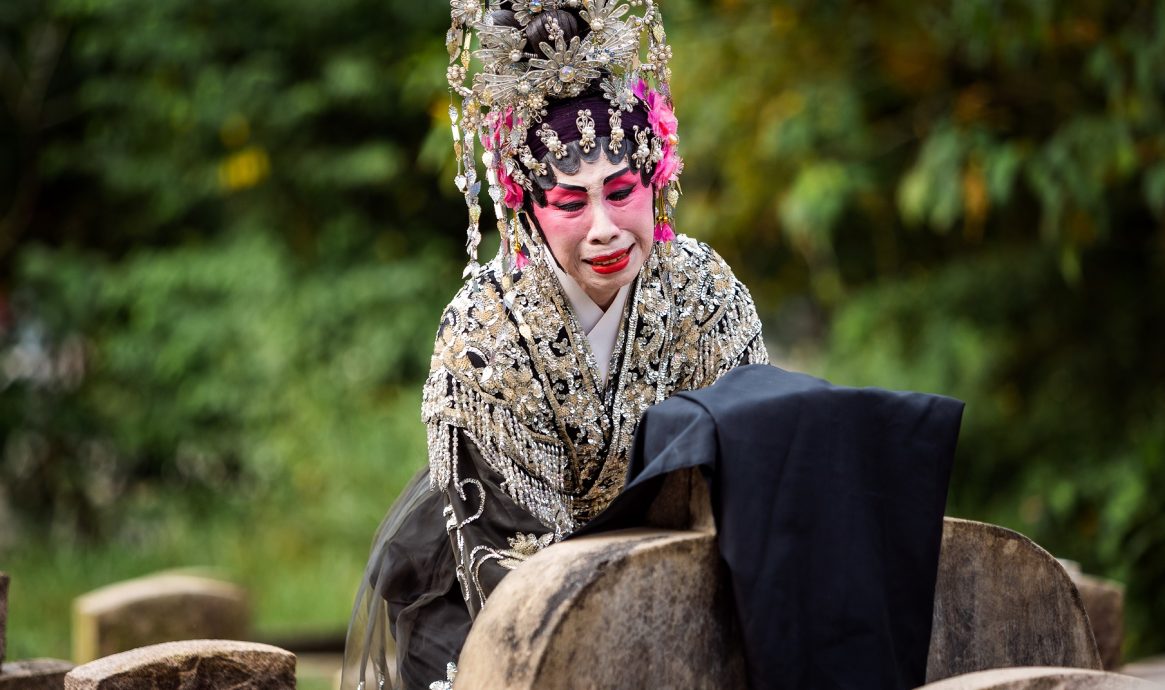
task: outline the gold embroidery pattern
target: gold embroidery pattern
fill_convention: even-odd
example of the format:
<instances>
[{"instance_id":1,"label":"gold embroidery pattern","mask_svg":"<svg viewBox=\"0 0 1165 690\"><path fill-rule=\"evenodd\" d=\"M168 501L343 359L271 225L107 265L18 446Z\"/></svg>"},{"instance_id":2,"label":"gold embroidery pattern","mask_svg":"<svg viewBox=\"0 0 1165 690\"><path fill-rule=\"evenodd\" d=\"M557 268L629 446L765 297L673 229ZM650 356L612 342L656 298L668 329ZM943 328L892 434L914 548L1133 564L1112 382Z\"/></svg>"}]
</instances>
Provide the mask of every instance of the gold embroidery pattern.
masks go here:
<instances>
[{"instance_id":1,"label":"gold embroidery pattern","mask_svg":"<svg viewBox=\"0 0 1165 690\"><path fill-rule=\"evenodd\" d=\"M547 527L556 542L600 513L621 490L636 424L646 409L677 391L705 387L737 365L767 361L760 325L749 291L732 274L726 263L710 247L680 234L666 257L657 244L633 285L604 389L592 352L556 277L543 261L532 261L507 293L503 289L498 259L479 270L456 295L443 315L424 392L423 417L428 427L431 476L434 488L457 491L464 498L465 486L453 474L457 428L476 444L486 463L502 476L505 493Z\"/></svg>"}]
</instances>

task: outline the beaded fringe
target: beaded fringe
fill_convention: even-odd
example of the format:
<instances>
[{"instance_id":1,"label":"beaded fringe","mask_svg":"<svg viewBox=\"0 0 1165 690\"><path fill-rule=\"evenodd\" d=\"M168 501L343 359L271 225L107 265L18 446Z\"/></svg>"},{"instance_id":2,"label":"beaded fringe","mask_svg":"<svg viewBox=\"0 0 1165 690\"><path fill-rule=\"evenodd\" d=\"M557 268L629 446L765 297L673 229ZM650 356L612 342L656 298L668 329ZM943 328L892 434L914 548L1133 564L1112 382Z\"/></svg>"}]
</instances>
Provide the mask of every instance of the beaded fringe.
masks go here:
<instances>
[{"instance_id":1,"label":"beaded fringe","mask_svg":"<svg viewBox=\"0 0 1165 690\"><path fill-rule=\"evenodd\" d=\"M521 423L510 409L461 382L443 367L431 373L424 392L423 417L427 426L431 483L432 489L441 490L458 480L455 469L457 460L456 435L459 428L476 445L486 464L503 477L502 488L509 497L559 536L569 534L574 528L570 499L565 490L565 478L569 459L561 443L554 439L539 440Z\"/></svg>"}]
</instances>

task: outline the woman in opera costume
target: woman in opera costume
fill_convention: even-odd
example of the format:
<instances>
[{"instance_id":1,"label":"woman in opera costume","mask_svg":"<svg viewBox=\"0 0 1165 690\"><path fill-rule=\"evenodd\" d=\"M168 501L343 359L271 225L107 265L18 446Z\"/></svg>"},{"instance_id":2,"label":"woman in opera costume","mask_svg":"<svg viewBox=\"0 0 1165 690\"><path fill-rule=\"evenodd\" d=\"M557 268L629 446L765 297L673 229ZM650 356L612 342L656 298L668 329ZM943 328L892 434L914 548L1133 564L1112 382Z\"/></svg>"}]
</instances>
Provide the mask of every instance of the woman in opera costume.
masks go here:
<instances>
[{"instance_id":1,"label":"woman in opera costume","mask_svg":"<svg viewBox=\"0 0 1165 690\"><path fill-rule=\"evenodd\" d=\"M768 362L760 324L749 292L711 247L672 231L683 166L669 88L671 55L658 5L654 0L451 0L452 26L445 39L450 53L451 126L459 170L454 181L469 206L467 279L441 317L423 403L429 450L429 466L407 487L379 529L348 632L344 687L400 685L407 688L447 687L470 625L501 578L538 551L575 533L606 510L624 488L639 420L649 408L681 392L707 388L736 368ZM480 160L501 241L498 256L483 266L476 262L481 216Z\"/></svg>"}]
</instances>

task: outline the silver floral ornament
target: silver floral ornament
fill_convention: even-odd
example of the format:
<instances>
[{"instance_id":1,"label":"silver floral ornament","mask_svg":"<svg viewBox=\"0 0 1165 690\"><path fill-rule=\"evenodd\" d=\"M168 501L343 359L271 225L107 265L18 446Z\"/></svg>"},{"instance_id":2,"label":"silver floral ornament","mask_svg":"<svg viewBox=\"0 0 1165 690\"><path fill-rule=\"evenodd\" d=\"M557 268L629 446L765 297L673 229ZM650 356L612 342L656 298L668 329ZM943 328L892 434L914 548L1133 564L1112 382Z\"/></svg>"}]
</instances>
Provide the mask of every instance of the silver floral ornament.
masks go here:
<instances>
[{"instance_id":1,"label":"silver floral ornament","mask_svg":"<svg viewBox=\"0 0 1165 690\"><path fill-rule=\"evenodd\" d=\"M582 54L580 37L576 36L566 45L561 37L557 38L553 47L544 41L539 46L547 59L534 58L529 61L532 66L542 70L547 92L556 96L573 97L582 92L590 81L599 77L600 73L596 66L586 61Z\"/></svg>"},{"instance_id":2,"label":"silver floral ornament","mask_svg":"<svg viewBox=\"0 0 1165 690\"><path fill-rule=\"evenodd\" d=\"M621 19L630 9L627 4L617 4L619 0L590 0L587 4L587 9L580 10L579 14L588 24L592 32L599 34L616 29L620 24L617 20Z\"/></svg>"},{"instance_id":3,"label":"silver floral ornament","mask_svg":"<svg viewBox=\"0 0 1165 690\"><path fill-rule=\"evenodd\" d=\"M479 21L482 15L482 5L480 0L450 0L452 21L456 24L461 25L469 25Z\"/></svg>"},{"instance_id":4,"label":"silver floral ornament","mask_svg":"<svg viewBox=\"0 0 1165 690\"><path fill-rule=\"evenodd\" d=\"M527 67L520 63L533 54L525 52L527 41L524 33L512 27L489 25L483 25L477 30L482 46L474 55L482 61L486 70L500 74L511 74L520 75L525 73Z\"/></svg>"},{"instance_id":5,"label":"silver floral ornament","mask_svg":"<svg viewBox=\"0 0 1165 690\"><path fill-rule=\"evenodd\" d=\"M606 100L612 104L616 109L630 112L638 101L631 87L631 77L619 78L609 76L600 81L600 87Z\"/></svg>"}]
</instances>

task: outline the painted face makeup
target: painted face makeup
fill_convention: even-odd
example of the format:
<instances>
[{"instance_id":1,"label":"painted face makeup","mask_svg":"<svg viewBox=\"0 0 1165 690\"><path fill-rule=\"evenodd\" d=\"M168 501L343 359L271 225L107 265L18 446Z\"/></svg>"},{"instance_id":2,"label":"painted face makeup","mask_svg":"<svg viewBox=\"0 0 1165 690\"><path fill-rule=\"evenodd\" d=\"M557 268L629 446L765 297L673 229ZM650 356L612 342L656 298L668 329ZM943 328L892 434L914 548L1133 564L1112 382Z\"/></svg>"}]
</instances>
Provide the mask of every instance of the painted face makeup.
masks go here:
<instances>
[{"instance_id":1,"label":"painted face makeup","mask_svg":"<svg viewBox=\"0 0 1165 690\"><path fill-rule=\"evenodd\" d=\"M564 271L577 281L590 298L604 310L609 306L619 289L634 279L650 252L653 240L652 188L643 185L639 175L624 164L612 164L604 155L594 162L583 162L575 174L568 175L556 170L557 185L546 192L547 203L545 207L534 206L534 213L545 235L549 249Z\"/></svg>"}]
</instances>

